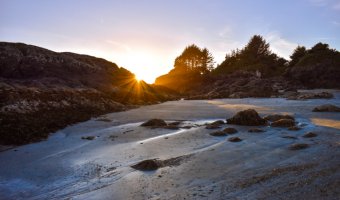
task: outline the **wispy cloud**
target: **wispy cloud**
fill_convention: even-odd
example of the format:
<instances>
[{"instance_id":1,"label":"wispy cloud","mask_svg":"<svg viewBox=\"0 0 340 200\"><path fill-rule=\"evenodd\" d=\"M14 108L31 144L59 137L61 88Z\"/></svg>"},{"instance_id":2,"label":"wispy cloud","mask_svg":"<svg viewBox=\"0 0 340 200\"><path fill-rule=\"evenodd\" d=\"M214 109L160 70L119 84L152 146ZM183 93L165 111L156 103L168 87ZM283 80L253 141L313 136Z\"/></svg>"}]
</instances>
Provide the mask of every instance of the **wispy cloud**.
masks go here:
<instances>
[{"instance_id":1,"label":"wispy cloud","mask_svg":"<svg viewBox=\"0 0 340 200\"><path fill-rule=\"evenodd\" d=\"M321 6L319 7L323 6L327 6L329 4L330 0L309 0L310 3L315 6Z\"/></svg>"},{"instance_id":2,"label":"wispy cloud","mask_svg":"<svg viewBox=\"0 0 340 200\"><path fill-rule=\"evenodd\" d=\"M128 52L132 51L131 50L131 49L128 45L122 44L118 42L111 40L106 40L105 42L116 47L118 47L118 48Z\"/></svg>"},{"instance_id":3,"label":"wispy cloud","mask_svg":"<svg viewBox=\"0 0 340 200\"><path fill-rule=\"evenodd\" d=\"M339 27L340 26L340 22L338 21L332 21L331 23L334 25Z\"/></svg>"},{"instance_id":4,"label":"wispy cloud","mask_svg":"<svg viewBox=\"0 0 340 200\"><path fill-rule=\"evenodd\" d=\"M286 39L282 38L278 32L271 32L265 36L266 39L270 44L272 51L280 56L285 57L283 58L289 59L289 57L293 51L298 45L299 44L290 41Z\"/></svg>"},{"instance_id":5,"label":"wispy cloud","mask_svg":"<svg viewBox=\"0 0 340 200\"><path fill-rule=\"evenodd\" d=\"M340 10L340 1L339 1L335 3L332 8L335 10Z\"/></svg>"},{"instance_id":6,"label":"wispy cloud","mask_svg":"<svg viewBox=\"0 0 340 200\"><path fill-rule=\"evenodd\" d=\"M328 7L335 10L340 10L340 0L308 0L313 6L322 7Z\"/></svg>"}]
</instances>

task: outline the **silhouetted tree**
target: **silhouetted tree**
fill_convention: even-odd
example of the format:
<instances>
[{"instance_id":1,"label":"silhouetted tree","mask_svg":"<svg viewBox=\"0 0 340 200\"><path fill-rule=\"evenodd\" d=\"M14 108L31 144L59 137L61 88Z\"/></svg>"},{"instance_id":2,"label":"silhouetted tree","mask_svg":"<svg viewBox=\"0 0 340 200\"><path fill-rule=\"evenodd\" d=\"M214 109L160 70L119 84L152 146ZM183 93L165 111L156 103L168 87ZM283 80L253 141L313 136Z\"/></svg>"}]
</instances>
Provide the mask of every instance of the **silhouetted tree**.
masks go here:
<instances>
[{"instance_id":1,"label":"silhouetted tree","mask_svg":"<svg viewBox=\"0 0 340 200\"><path fill-rule=\"evenodd\" d=\"M206 48L202 49L201 49L197 46L194 44L187 46L182 53L182 54L175 59L174 68L175 66L174 72L178 73L197 72L201 74L205 74L209 72L213 67L214 62L211 53Z\"/></svg>"},{"instance_id":2,"label":"silhouetted tree","mask_svg":"<svg viewBox=\"0 0 340 200\"><path fill-rule=\"evenodd\" d=\"M290 55L291 61L289 62L289 66L294 66L302 57L306 55L307 52L305 47L303 46L300 46L296 47L296 48L291 56Z\"/></svg>"},{"instance_id":3,"label":"silhouetted tree","mask_svg":"<svg viewBox=\"0 0 340 200\"><path fill-rule=\"evenodd\" d=\"M220 75L222 74L231 73L238 70L259 71L265 75L271 76L272 75L276 75L282 72L284 67L287 62L284 58L279 58L276 54L271 52L268 43L264 40L262 36L258 35L254 35L243 49L239 50L238 49L231 52L231 54L227 54L224 61L214 70L214 74Z\"/></svg>"},{"instance_id":4,"label":"silhouetted tree","mask_svg":"<svg viewBox=\"0 0 340 200\"><path fill-rule=\"evenodd\" d=\"M314 53L324 51L329 51L330 49L329 50L329 45L324 43L318 42L320 43L315 44L309 51L309 53Z\"/></svg>"}]
</instances>

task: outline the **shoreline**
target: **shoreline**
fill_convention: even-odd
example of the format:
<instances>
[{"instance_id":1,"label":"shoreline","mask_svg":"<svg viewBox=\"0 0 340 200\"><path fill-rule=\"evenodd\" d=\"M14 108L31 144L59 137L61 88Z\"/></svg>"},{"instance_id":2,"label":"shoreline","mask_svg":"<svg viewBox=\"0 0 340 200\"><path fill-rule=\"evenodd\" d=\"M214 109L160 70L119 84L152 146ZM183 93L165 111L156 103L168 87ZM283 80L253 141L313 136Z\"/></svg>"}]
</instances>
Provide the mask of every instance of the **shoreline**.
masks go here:
<instances>
[{"instance_id":1,"label":"shoreline","mask_svg":"<svg viewBox=\"0 0 340 200\"><path fill-rule=\"evenodd\" d=\"M336 92L334 99L287 100L282 98L264 98L169 101L161 104L145 106L123 112L110 113L100 116L111 121L98 121L94 119L67 127L55 133L45 141L24 145L8 151L0 152L0 160L7 163L7 168L0 168L0 193L9 199L41 199L52 198L93 199L142 199L149 198L172 199L181 198L194 199L199 198L216 199L235 198L246 199L250 197L254 198L273 199L281 197L296 199L300 197L331 199L339 194L337 189L340 172L339 129L322 124L322 120L332 120L340 125L340 113L312 113L312 107L325 103L340 104L340 92ZM232 136L214 137L208 134L216 130L205 129L204 124L216 120L229 118L237 112L249 108L257 110L261 116L274 113L292 114L300 124L308 124L299 131L290 131L285 128L259 126L267 132L259 133L249 133L250 126L224 125L220 128L231 127L236 128L239 132ZM152 118L160 118L170 122L183 119L181 126L198 125L175 134L178 130L158 128L154 129L138 126L143 122ZM134 170L131 166L145 159L159 159L165 162L178 161L178 165L168 166L149 172ZM296 143L307 143L310 147L300 150L289 150L289 146ZM317 137L305 138L301 135L311 131L317 133ZM227 140L235 136L242 138L241 142L232 143ZM93 140L80 139L89 136L94 136ZM318 123L311 119L322 119ZM21 190L16 190L13 185Z\"/></svg>"}]
</instances>

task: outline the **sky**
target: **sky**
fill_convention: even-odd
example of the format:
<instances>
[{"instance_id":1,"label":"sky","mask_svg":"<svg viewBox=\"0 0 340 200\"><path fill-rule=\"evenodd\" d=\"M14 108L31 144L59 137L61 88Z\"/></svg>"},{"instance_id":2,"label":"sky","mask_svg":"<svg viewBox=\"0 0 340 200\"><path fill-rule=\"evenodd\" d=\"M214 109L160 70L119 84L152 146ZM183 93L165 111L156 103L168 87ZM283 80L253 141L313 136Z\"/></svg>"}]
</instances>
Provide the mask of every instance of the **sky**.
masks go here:
<instances>
[{"instance_id":1,"label":"sky","mask_svg":"<svg viewBox=\"0 0 340 200\"><path fill-rule=\"evenodd\" d=\"M42 47L59 52L72 52L91 55L104 58L128 69L147 82L152 83L156 77L166 73L173 68L174 59L179 56L186 46L193 44L208 48L213 55L217 64L221 63L227 53L236 48L243 48L254 34L261 34L270 44L272 51L287 59L298 44L309 48L318 42L328 43L331 48L340 49L340 0L197 0L64 0L0 0L0 41L13 42L21 42Z\"/></svg>"}]
</instances>

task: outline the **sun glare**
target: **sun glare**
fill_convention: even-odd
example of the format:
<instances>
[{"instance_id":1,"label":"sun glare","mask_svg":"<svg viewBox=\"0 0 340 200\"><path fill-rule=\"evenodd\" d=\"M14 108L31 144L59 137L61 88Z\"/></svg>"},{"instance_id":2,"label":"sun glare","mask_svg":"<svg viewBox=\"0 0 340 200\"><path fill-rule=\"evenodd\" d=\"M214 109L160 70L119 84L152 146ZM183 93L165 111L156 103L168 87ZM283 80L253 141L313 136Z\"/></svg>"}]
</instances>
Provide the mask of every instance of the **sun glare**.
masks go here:
<instances>
[{"instance_id":1,"label":"sun glare","mask_svg":"<svg viewBox=\"0 0 340 200\"><path fill-rule=\"evenodd\" d=\"M135 74L135 79L139 82L142 80L141 77L140 77L136 75Z\"/></svg>"}]
</instances>

